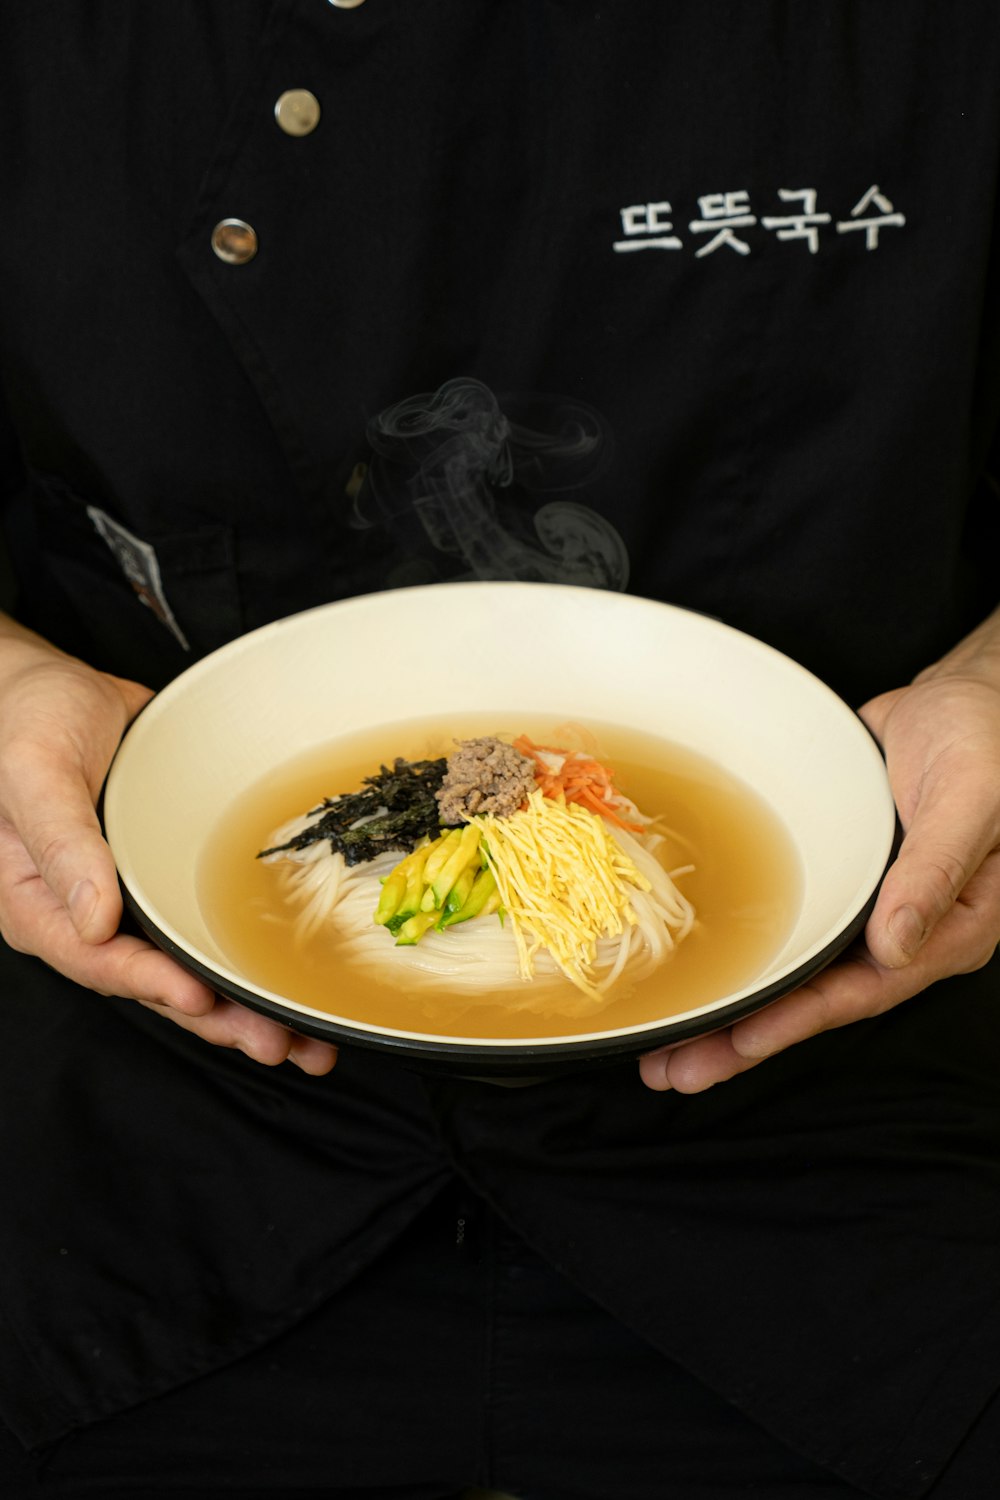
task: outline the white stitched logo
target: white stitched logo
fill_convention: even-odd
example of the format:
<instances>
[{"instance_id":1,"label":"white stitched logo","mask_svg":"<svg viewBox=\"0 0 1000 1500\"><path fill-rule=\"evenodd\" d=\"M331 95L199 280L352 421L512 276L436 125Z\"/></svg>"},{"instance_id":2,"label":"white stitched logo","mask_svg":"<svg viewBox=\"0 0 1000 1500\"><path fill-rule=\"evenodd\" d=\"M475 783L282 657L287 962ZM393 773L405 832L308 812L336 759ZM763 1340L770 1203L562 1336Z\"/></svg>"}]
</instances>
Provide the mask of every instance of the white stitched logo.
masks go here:
<instances>
[{"instance_id":1,"label":"white stitched logo","mask_svg":"<svg viewBox=\"0 0 1000 1500\"><path fill-rule=\"evenodd\" d=\"M906 218L875 183L858 199L845 218L834 221L832 213L817 209L819 194L816 188L777 188L775 196L786 212L757 214L746 188L699 195L697 202L699 216L690 218L687 226L696 259L704 259L723 250L745 257L751 255L759 237L754 231L772 234L780 241L802 241L811 255L820 253L822 232L831 225L838 236L864 230L866 251L879 249L882 229L905 227ZM619 254L650 250L681 252L687 247L674 225L675 210L670 200L662 199L623 207L620 211L621 237L613 241L612 249Z\"/></svg>"}]
</instances>

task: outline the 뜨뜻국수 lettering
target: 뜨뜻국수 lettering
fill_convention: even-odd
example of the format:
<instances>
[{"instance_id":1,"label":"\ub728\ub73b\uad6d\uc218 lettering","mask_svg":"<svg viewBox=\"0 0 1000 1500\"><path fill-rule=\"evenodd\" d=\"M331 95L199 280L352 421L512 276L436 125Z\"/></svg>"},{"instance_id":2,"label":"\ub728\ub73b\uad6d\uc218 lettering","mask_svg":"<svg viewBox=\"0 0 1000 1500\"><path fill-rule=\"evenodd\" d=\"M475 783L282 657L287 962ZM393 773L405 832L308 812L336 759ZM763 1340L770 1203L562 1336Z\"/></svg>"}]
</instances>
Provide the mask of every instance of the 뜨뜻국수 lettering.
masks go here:
<instances>
[{"instance_id":1,"label":"\ub728\ub73b\uad6d\uc218 lettering","mask_svg":"<svg viewBox=\"0 0 1000 1500\"><path fill-rule=\"evenodd\" d=\"M695 258L702 259L723 250L746 256L753 252L755 238L763 233L784 241L802 241L809 254L819 254L822 235L863 234L866 251L878 250L882 230L903 228L907 220L875 183L871 185L841 219L818 208L818 189L777 188L773 208L781 211L756 213L746 189L706 194L697 199L699 216L688 220L687 231ZM663 199L629 206L620 209L621 236L612 243L616 254L650 250L683 251L687 247L681 233L675 226L672 202Z\"/></svg>"}]
</instances>

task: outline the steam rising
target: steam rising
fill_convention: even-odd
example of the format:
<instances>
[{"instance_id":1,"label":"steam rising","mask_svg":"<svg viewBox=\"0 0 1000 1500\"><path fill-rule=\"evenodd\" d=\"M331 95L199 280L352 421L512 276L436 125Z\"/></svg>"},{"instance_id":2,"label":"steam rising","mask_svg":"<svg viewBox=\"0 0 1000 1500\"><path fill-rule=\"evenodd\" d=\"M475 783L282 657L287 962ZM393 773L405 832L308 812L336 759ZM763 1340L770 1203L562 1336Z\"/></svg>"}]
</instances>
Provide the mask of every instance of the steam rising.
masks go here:
<instances>
[{"instance_id":1,"label":"steam rising","mask_svg":"<svg viewBox=\"0 0 1000 1500\"><path fill-rule=\"evenodd\" d=\"M583 404L550 395L505 398L505 411L488 387L469 377L449 381L435 393L415 395L385 410L369 424L368 435L374 458L356 502L356 525L385 527L405 552L424 556L443 555L464 561L466 578L550 582L625 590L630 563L625 545L615 528L602 515L573 499L548 500L534 510L532 497L575 490L599 476L610 458L610 440L601 417Z\"/></svg>"}]
</instances>

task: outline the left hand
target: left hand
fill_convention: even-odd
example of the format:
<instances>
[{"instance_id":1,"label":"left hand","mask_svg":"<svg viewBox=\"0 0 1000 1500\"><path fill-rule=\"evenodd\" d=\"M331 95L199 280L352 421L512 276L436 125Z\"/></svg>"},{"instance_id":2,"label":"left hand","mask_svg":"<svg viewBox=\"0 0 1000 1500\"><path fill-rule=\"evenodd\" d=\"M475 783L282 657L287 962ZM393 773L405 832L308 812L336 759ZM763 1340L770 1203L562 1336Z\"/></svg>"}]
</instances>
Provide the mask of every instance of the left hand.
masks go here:
<instances>
[{"instance_id":1,"label":"left hand","mask_svg":"<svg viewBox=\"0 0 1000 1500\"><path fill-rule=\"evenodd\" d=\"M862 707L860 714L883 747L904 836L897 858L887 873L861 943L806 984L727 1029L641 1058L639 1075L650 1089L698 1092L742 1072L799 1041L858 1019L876 1016L919 993L937 980L984 966L1000 941L1000 642L1000 614L910 686L881 695Z\"/></svg>"}]
</instances>

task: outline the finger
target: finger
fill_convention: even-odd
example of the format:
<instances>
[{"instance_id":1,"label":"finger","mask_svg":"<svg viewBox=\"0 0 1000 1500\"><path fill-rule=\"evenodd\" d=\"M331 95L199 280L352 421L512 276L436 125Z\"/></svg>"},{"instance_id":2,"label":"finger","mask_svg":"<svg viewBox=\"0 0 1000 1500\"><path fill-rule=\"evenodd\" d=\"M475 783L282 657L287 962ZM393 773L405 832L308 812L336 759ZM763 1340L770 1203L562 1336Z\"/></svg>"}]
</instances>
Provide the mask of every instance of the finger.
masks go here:
<instances>
[{"instance_id":1,"label":"finger","mask_svg":"<svg viewBox=\"0 0 1000 1500\"><path fill-rule=\"evenodd\" d=\"M193 1016L178 1013L151 1002L143 1003L209 1044L240 1051L253 1060L268 1066L275 1066L288 1060L315 1077L330 1072L336 1062L337 1050L333 1045L297 1035L281 1024L222 997L216 997L213 1007L205 1015Z\"/></svg>"},{"instance_id":2,"label":"finger","mask_svg":"<svg viewBox=\"0 0 1000 1500\"><path fill-rule=\"evenodd\" d=\"M734 1025L730 1036L735 1054L757 1063L817 1034L879 1014L915 994L922 985L912 972L902 974L879 967L863 948L858 948L797 989Z\"/></svg>"},{"instance_id":3,"label":"finger","mask_svg":"<svg viewBox=\"0 0 1000 1500\"><path fill-rule=\"evenodd\" d=\"M655 1090L673 1089L683 1093L698 1093L754 1067L782 1050L830 1028L842 1025L874 1011L874 1007L890 1003L875 985L869 984L858 960L848 960L826 971L815 980L725 1030L640 1059L640 1077L645 1085Z\"/></svg>"},{"instance_id":4,"label":"finger","mask_svg":"<svg viewBox=\"0 0 1000 1500\"><path fill-rule=\"evenodd\" d=\"M4 913L3 936L14 949L39 955L51 967L82 986L100 994L135 1000L217 1045L236 1048L269 1065L289 1059L306 1073L317 1077L330 1071L336 1062L337 1050L332 1044L294 1034L285 1027L233 1003L219 1000L212 990L155 947L140 938L120 934L101 944L83 943L71 922L67 912L34 868L24 848L10 829L0 830L0 888Z\"/></svg>"},{"instance_id":5,"label":"finger","mask_svg":"<svg viewBox=\"0 0 1000 1500\"><path fill-rule=\"evenodd\" d=\"M78 935L86 942L102 943L117 930L122 908L114 860L101 832L91 795L80 771L62 757L35 744L8 746L5 756L4 803L6 814L41 877L70 916Z\"/></svg>"},{"instance_id":6,"label":"finger","mask_svg":"<svg viewBox=\"0 0 1000 1500\"><path fill-rule=\"evenodd\" d=\"M63 905L35 870L26 851L11 830L0 830L0 887L4 938L15 950L40 956L48 965L80 985L105 995L154 1000L196 1015L210 1009L214 998L211 990L146 941L129 935L118 935L98 945L82 941Z\"/></svg>"},{"instance_id":7,"label":"finger","mask_svg":"<svg viewBox=\"0 0 1000 1500\"><path fill-rule=\"evenodd\" d=\"M908 1000L947 975L973 970L988 962L1000 936L1000 854L992 854L915 959L902 969L879 965L865 947L861 945L806 984L721 1032L640 1059L640 1077L648 1087L689 1093L700 1092L825 1031L877 1016Z\"/></svg>"},{"instance_id":8,"label":"finger","mask_svg":"<svg viewBox=\"0 0 1000 1500\"><path fill-rule=\"evenodd\" d=\"M50 966L83 987L102 995L135 1000L194 1017L209 1014L215 1002L215 996L210 988L188 973L165 954L143 940L129 935L118 935L102 945L84 944L71 930L64 945L50 945L51 957L46 959Z\"/></svg>"},{"instance_id":9,"label":"finger","mask_svg":"<svg viewBox=\"0 0 1000 1500\"><path fill-rule=\"evenodd\" d=\"M640 1077L645 1086L656 1092L675 1090L684 1093L699 1092L755 1066L758 1060L741 1057L733 1047L730 1031L726 1030L644 1056L639 1061Z\"/></svg>"},{"instance_id":10,"label":"finger","mask_svg":"<svg viewBox=\"0 0 1000 1500\"><path fill-rule=\"evenodd\" d=\"M338 1060L338 1050L336 1046L318 1039L304 1037L293 1032L289 1053L289 1061L293 1062L303 1071L312 1076L323 1076L332 1070Z\"/></svg>"}]
</instances>

